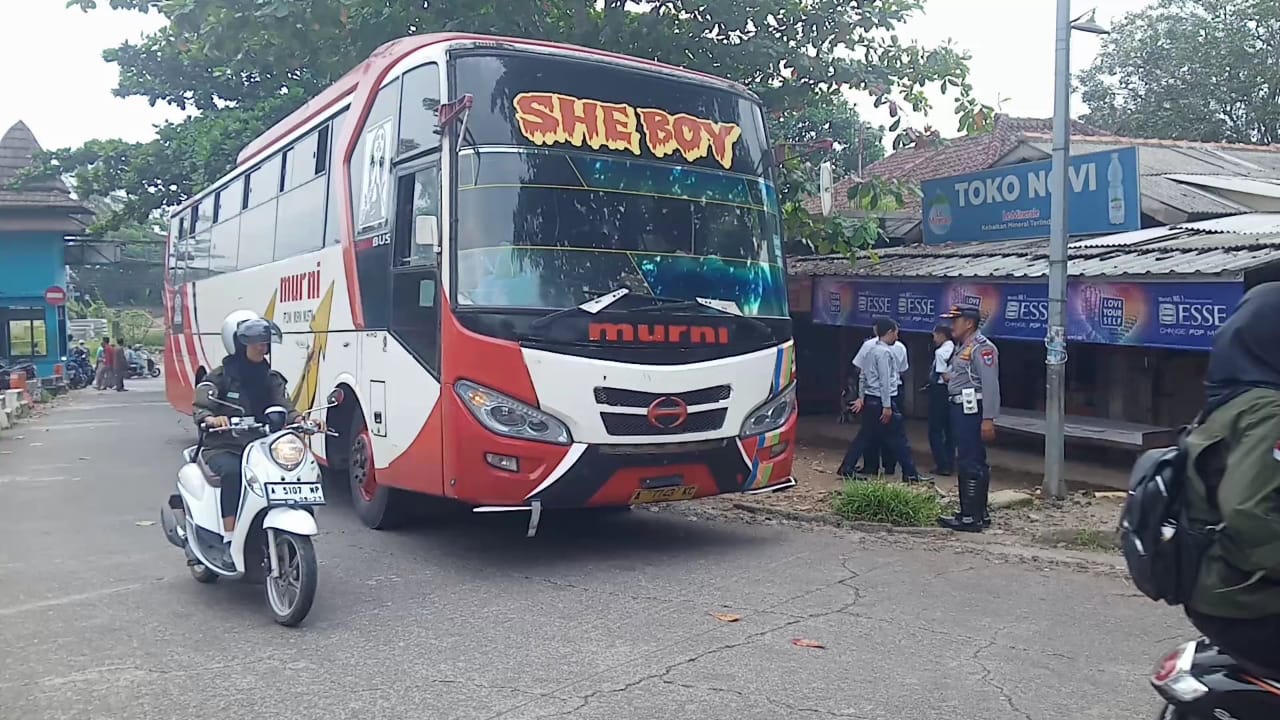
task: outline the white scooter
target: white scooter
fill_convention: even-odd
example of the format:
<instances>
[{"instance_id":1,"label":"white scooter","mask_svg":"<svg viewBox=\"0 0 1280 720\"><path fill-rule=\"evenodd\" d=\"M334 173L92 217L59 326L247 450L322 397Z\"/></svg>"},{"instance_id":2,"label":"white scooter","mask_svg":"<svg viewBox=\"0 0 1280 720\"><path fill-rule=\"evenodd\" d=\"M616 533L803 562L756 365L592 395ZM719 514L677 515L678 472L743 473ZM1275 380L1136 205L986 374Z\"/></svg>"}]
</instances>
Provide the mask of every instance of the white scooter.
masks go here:
<instances>
[{"instance_id":1,"label":"white scooter","mask_svg":"<svg viewBox=\"0 0 1280 720\"><path fill-rule=\"evenodd\" d=\"M201 443L184 450L185 462L177 474L177 492L169 497L167 508L161 514L166 539L185 551L193 578L201 583L214 583L221 577L265 582L267 601L276 622L286 626L297 626L309 614L317 587L317 559L311 538L319 532L311 507L325 504L320 466L302 438L320 432L318 426L307 420L286 426L287 412L283 407L271 407L264 412L265 424L246 416L243 408L218 398L215 385L203 382L195 390L199 404L217 403L239 413L225 429L201 429ZM205 432L250 433L263 436L247 445L242 456L243 489L229 554L222 533L219 481L200 457ZM311 412L323 411L342 402L342 390L336 390L328 397L328 404Z\"/></svg>"}]
</instances>

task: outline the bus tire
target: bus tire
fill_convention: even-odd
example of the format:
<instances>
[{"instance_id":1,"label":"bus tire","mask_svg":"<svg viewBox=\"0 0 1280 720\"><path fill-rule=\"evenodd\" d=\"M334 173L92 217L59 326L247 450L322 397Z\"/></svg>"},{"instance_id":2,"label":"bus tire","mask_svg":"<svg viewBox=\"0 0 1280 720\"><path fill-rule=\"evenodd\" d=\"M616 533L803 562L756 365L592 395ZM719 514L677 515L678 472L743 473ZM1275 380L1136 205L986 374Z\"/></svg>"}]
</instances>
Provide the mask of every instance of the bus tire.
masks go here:
<instances>
[{"instance_id":1,"label":"bus tire","mask_svg":"<svg viewBox=\"0 0 1280 720\"><path fill-rule=\"evenodd\" d=\"M377 484L373 453L372 437L367 428L362 412L356 412L353 417L350 435L350 450L347 470L353 506L358 517L364 525L372 529L391 529L400 524L404 516L405 500L401 491Z\"/></svg>"}]
</instances>

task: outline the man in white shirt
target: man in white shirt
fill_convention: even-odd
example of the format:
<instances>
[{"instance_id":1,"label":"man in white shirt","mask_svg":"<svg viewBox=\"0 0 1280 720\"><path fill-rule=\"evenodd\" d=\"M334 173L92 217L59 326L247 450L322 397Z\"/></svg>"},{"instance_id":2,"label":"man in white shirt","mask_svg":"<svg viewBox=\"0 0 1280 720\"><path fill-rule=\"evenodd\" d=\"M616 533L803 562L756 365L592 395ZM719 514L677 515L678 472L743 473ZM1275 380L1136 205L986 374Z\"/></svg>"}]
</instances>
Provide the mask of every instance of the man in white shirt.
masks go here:
<instances>
[{"instance_id":1,"label":"man in white shirt","mask_svg":"<svg viewBox=\"0 0 1280 720\"><path fill-rule=\"evenodd\" d=\"M882 470L887 477L895 474L897 462L892 449L874 437L867 445L862 460L862 474L874 476ZM904 344L895 337L895 341L889 348L893 355L896 364L895 368L900 378L904 378L909 368L908 352ZM879 340L874 333L864 342L851 363L862 373L864 371L868 356ZM898 413L902 412L900 395L896 390L892 399L893 407Z\"/></svg>"},{"instance_id":2,"label":"man in white shirt","mask_svg":"<svg viewBox=\"0 0 1280 720\"><path fill-rule=\"evenodd\" d=\"M897 343L898 325L890 318L878 318L875 322L878 339L868 352L861 356L860 397L852 405L853 413L862 415L862 428L849 446L837 472L840 476L849 477L858 475L854 464L871 444L887 445L901 461L904 482L919 482L929 479L920 475L913 463L908 439L903 426L903 417L894 400L898 394L902 382L900 357L892 349Z\"/></svg>"},{"instance_id":3,"label":"man in white shirt","mask_svg":"<svg viewBox=\"0 0 1280 720\"><path fill-rule=\"evenodd\" d=\"M950 417L950 402L947 382L943 376L948 370L956 347L952 340L950 327L944 324L939 324L934 328L932 337L935 349L928 390L929 404L929 436L931 451L935 462L934 475L949 476L953 474L955 462L955 446Z\"/></svg>"}]
</instances>

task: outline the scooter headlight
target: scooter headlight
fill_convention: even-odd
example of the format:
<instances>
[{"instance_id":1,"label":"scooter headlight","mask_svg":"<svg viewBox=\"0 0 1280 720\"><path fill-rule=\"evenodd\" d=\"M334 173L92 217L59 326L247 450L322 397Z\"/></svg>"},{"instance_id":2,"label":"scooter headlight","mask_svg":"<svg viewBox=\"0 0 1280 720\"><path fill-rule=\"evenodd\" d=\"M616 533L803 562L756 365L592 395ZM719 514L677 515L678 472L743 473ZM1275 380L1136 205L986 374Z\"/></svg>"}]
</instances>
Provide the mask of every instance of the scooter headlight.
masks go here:
<instances>
[{"instance_id":1,"label":"scooter headlight","mask_svg":"<svg viewBox=\"0 0 1280 720\"><path fill-rule=\"evenodd\" d=\"M305 458L307 450L305 445L297 435L289 433L274 440L270 446L270 454L274 462L287 471L291 471L299 467Z\"/></svg>"}]
</instances>

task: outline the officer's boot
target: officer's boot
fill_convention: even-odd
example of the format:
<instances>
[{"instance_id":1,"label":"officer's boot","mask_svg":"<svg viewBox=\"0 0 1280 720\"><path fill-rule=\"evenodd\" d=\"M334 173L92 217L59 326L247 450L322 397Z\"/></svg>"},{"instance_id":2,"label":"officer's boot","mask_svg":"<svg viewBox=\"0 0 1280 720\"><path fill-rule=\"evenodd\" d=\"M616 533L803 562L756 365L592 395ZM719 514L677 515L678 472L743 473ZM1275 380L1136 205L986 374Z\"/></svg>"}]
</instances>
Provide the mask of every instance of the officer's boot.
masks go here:
<instances>
[{"instance_id":1,"label":"officer's boot","mask_svg":"<svg viewBox=\"0 0 1280 720\"><path fill-rule=\"evenodd\" d=\"M985 495L979 498L979 492L982 479L981 473L970 470L962 470L958 479L960 487L960 512L953 517L945 518L938 518L938 524L945 528L959 532L982 532L982 511Z\"/></svg>"},{"instance_id":2,"label":"officer's boot","mask_svg":"<svg viewBox=\"0 0 1280 720\"><path fill-rule=\"evenodd\" d=\"M989 497L990 475L990 471L989 467L984 467L978 476L977 486L975 515L981 518L980 526L984 529L991 527L991 520L988 503Z\"/></svg>"}]
</instances>

